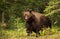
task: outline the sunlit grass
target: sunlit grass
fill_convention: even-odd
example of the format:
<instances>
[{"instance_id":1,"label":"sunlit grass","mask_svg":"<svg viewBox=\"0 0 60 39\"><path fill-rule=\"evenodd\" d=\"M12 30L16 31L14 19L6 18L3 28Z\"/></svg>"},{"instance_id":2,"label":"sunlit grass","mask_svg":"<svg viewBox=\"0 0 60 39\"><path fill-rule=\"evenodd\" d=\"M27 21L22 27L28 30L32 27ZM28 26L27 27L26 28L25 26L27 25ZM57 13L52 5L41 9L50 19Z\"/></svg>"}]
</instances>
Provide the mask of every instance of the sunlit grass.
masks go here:
<instances>
[{"instance_id":1,"label":"sunlit grass","mask_svg":"<svg viewBox=\"0 0 60 39\"><path fill-rule=\"evenodd\" d=\"M20 39L20 37L23 37L21 39L24 38L25 39L25 36L27 38L31 38L32 39L32 36L34 39L36 34L33 32L30 37L27 36L26 29L24 28L20 29L14 30L2 30L4 29L0 30L0 39ZM56 27L51 28L53 29L49 29L49 28L44 30L43 32L41 31L40 30L41 35L40 33L40 38L42 38L46 39L45 36L48 38L50 35L50 39L52 35L54 38L58 36L59 38L60 34L59 31L60 33L60 31L57 30L60 28ZM56 36L55 37L55 35L56 35Z\"/></svg>"}]
</instances>

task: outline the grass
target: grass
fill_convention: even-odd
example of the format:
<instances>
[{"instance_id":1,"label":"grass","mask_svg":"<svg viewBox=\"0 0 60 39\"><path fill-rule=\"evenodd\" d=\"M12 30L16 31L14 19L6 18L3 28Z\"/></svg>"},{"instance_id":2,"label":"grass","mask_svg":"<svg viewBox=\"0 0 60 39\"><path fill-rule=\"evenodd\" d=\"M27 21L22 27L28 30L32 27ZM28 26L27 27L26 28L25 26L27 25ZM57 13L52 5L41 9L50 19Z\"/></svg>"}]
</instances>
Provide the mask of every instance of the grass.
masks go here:
<instances>
[{"instance_id":1,"label":"grass","mask_svg":"<svg viewBox=\"0 0 60 39\"><path fill-rule=\"evenodd\" d=\"M35 35L34 31L31 36L27 36L26 29L23 29L19 30L21 29L15 30L2 30L4 29L0 30L0 39L60 39L60 31L58 31L58 28L54 27L50 30L50 29L43 30L45 31L43 32L39 32L41 33L40 37L36 38Z\"/></svg>"}]
</instances>

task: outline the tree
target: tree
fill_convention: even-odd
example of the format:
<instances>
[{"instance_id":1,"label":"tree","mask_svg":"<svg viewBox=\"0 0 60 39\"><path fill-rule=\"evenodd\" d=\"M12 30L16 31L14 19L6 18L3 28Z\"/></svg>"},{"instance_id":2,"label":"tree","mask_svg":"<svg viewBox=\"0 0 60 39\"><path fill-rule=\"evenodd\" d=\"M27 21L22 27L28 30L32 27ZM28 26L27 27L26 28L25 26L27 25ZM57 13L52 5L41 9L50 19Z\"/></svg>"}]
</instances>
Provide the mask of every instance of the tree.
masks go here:
<instances>
[{"instance_id":1,"label":"tree","mask_svg":"<svg viewBox=\"0 0 60 39\"><path fill-rule=\"evenodd\" d=\"M60 1L59 0L53 1L55 0L49 2L49 6L46 7L44 11L46 14L46 16L50 16L50 17L52 20L52 24L55 25L60 25Z\"/></svg>"}]
</instances>

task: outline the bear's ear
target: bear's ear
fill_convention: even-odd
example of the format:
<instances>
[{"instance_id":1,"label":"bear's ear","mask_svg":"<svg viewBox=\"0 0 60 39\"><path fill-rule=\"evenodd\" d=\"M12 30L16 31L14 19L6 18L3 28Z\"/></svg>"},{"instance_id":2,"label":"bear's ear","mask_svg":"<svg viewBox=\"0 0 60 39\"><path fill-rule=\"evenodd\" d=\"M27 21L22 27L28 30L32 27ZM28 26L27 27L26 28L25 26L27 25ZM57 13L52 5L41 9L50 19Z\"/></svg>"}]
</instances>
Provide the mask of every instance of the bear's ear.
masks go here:
<instances>
[{"instance_id":1,"label":"bear's ear","mask_svg":"<svg viewBox=\"0 0 60 39\"><path fill-rule=\"evenodd\" d=\"M32 9L31 10L30 8L29 13L32 13Z\"/></svg>"},{"instance_id":2,"label":"bear's ear","mask_svg":"<svg viewBox=\"0 0 60 39\"><path fill-rule=\"evenodd\" d=\"M30 13L32 13L31 9L29 12Z\"/></svg>"}]
</instances>

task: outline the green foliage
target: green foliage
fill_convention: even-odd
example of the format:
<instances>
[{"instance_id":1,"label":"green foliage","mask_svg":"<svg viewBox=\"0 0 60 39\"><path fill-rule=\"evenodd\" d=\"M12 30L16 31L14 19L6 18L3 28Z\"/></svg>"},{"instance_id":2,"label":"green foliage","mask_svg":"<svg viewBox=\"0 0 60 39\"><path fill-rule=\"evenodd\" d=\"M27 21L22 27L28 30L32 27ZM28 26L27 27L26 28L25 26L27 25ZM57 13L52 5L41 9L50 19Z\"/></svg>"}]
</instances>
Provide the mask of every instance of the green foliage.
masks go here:
<instances>
[{"instance_id":1,"label":"green foliage","mask_svg":"<svg viewBox=\"0 0 60 39\"><path fill-rule=\"evenodd\" d=\"M26 24L23 22L23 19L22 19L22 13L24 10L27 10L27 9L33 9L34 11L43 12L43 11L46 5L44 5L45 4L45 2L48 2L49 0L46 0L44 1L44 0L0 0L0 5L1 7L0 7L0 13L4 12L5 14L4 14L4 18L6 23L7 23L7 28L12 28L17 26L19 27L19 26L22 26L23 27L24 24ZM21 23L20 22L18 22L18 24L17 24L17 21L22 21ZM0 14L0 18L2 17L1 15L3 14ZM1 22L1 19L0 19L0 22ZM44 7L41 7L44 6ZM20 18L20 19L19 19ZM24 23L24 24L23 23ZM21 25L20 25L21 24Z\"/></svg>"},{"instance_id":2,"label":"green foliage","mask_svg":"<svg viewBox=\"0 0 60 39\"><path fill-rule=\"evenodd\" d=\"M12 17L11 17L9 21L7 23L7 28L10 29L8 28L13 29L20 29L25 28L25 22L22 22L21 18L15 18L14 16Z\"/></svg>"},{"instance_id":3,"label":"green foliage","mask_svg":"<svg viewBox=\"0 0 60 39\"><path fill-rule=\"evenodd\" d=\"M55 25L59 26L60 24L60 6L59 8L60 4L60 1L56 0L58 1L50 1L49 3L49 7L48 5L44 11L46 14L46 16L50 16L51 20L52 20L52 24Z\"/></svg>"},{"instance_id":4,"label":"green foliage","mask_svg":"<svg viewBox=\"0 0 60 39\"><path fill-rule=\"evenodd\" d=\"M55 13L59 11L60 9L59 5L60 6L59 2L60 4L60 1L55 2L53 1L51 2L49 2L49 7L48 5L44 11L44 12L48 13ZM52 3L52 4L51 5L51 3ZM53 10L54 10L55 11L53 11ZM52 12L51 12L51 11L52 11Z\"/></svg>"},{"instance_id":5,"label":"green foliage","mask_svg":"<svg viewBox=\"0 0 60 39\"><path fill-rule=\"evenodd\" d=\"M49 16L51 19L52 20L52 24L54 25L53 28L51 29L51 31L48 29L43 31L43 32L41 32L41 35L47 34L46 35L53 33L53 34L59 31L58 30L60 30L60 27L55 28L55 26L60 26L60 0L0 0L0 18L2 18L2 12L6 13L4 14L4 17L5 17L5 22L6 22L7 26L6 28L7 30L3 30L1 25L1 19L0 19L0 39L16 39L16 38L19 39L21 36L26 36L28 34L26 33L26 29L25 29L25 21L23 20L23 18L22 18L22 13L24 10L27 10L27 9L33 9L34 11L41 12L43 13L43 10L44 10L46 16ZM34 36L36 35L34 33L32 34ZM48 2L50 2L48 3ZM45 7L47 7L45 8ZM45 9L45 10L44 9Z\"/></svg>"},{"instance_id":6,"label":"green foliage","mask_svg":"<svg viewBox=\"0 0 60 39\"><path fill-rule=\"evenodd\" d=\"M0 39L20 39L20 37L27 37L26 29L22 30L2 30L4 29L0 30ZM58 34L59 30L58 32L58 27L56 27L54 26L50 31L49 27L48 29L44 29L44 31L39 33L41 33L40 37L41 36L50 35L53 35ZM31 36L28 37L35 37L36 34L33 32Z\"/></svg>"}]
</instances>

